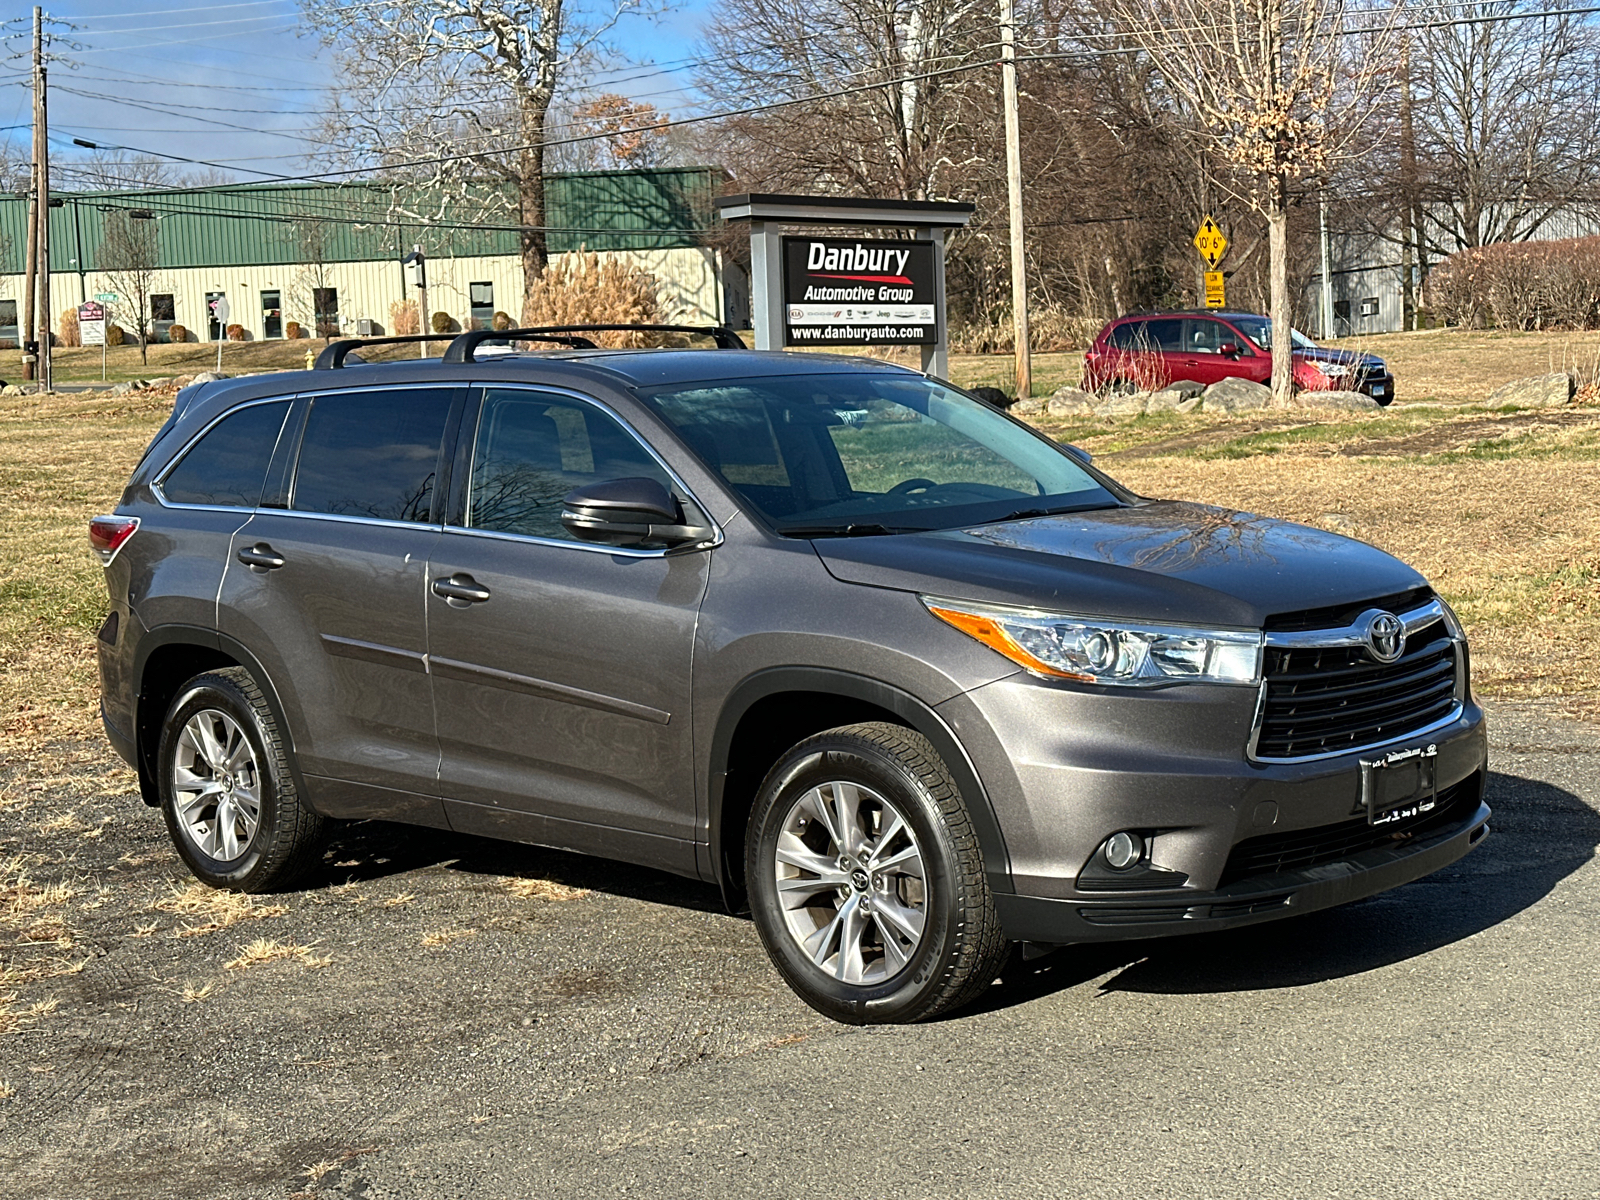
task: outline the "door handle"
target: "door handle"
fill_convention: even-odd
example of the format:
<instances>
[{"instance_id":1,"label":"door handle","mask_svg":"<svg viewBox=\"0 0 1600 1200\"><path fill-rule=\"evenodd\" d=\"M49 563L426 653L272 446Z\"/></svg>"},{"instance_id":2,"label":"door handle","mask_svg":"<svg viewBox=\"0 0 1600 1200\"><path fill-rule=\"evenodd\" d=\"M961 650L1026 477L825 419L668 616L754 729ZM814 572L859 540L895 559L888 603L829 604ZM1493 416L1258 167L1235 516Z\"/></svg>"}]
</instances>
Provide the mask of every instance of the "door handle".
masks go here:
<instances>
[{"instance_id":1,"label":"door handle","mask_svg":"<svg viewBox=\"0 0 1600 1200\"><path fill-rule=\"evenodd\" d=\"M478 583L469 574L457 573L447 578L435 580L432 585L433 592L445 600L453 607L463 608L475 603L487 602L491 595L490 589Z\"/></svg>"},{"instance_id":2,"label":"door handle","mask_svg":"<svg viewBox=\"0 0 1600 1200\"><path fill-rule=\"evenodd\" d=\"M259 542L251 547L241 548L237 554L238 561L250 567L253 572L260 574L283 567L286 560L278 554L266 542Z\"/></svg>"}]
</instances>

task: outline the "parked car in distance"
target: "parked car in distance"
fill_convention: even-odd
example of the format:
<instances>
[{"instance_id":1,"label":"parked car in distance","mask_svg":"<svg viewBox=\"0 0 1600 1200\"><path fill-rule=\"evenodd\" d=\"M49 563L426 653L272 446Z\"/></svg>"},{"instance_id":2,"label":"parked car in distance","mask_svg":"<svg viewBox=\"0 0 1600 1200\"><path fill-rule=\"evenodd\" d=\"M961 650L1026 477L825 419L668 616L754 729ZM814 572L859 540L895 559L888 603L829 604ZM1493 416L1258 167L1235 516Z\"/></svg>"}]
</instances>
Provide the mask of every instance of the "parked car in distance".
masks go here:
<instances>
[{"instance_id":1,"label":"parked car in distance","mask_svg":"<svg viewBox=\"0 0 1600 1200\"><path fill-rule=\"evenodd\" d=\"M508 351L520 331L461 333L440 359L364 364L335 342L313 370L203 383L183 390L112 512L89 526L110 597L98 644L104 728L194 876L215 888L278 890L320 862L328 821L378 819L577 851L704 880L753 921L776 969L801 998L831 1018L857 1023L925 1020L968 1002L990 986L1014 943L1041 947L1231 929L1347 903L1428 875L1468 853L1488 831L1486 726L1469 688L1467 643L1456 617L1416 570L1366 543L1269 517L1138 495L1023 422L923 373L868 358L723 350L605 350L541 328L519 340L557 352ZM1442 887L1415 895L1414 903L1453 904Z\"/></svg>"},{"instance_id":2,"label":"parked car in distance","mask_svg":"<svg viewBox=\"0 0 1600 1200\"><path fill-rule=\"evenodd\" d=\"M1206 386L1232 376L1270 385L1272 369L1271 320L1259 314L1205 310L1130 315L1111 322L1101 331L1085 355L1084 388L1093 391L1122 388L1152 390L1186 379ZM1383 360L1373 354L1321 347L1297 331L1292 331L1293 378L1296 389L1315 391L1338 390L1363 393L1384 407L1394 400L1394 379Z\"/></svg>"}]
</instances>

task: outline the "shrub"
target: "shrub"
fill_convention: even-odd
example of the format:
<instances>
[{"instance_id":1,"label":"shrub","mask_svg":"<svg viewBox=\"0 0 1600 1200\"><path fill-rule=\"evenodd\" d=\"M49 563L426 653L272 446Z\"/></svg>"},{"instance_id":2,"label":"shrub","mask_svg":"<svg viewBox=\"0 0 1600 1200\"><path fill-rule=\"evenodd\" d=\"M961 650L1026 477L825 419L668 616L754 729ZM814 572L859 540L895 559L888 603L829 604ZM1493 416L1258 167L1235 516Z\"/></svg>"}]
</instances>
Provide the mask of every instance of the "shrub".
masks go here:
<instances>
[{"instance_id":1,"label":"shrub","mask_svg":"<svg viewBox=\"0 0 1600 1200\"><path fill-rule=\"evenodd\" d=\"M119 324L107 322L105 333L105 341L107 346L122 346L126 340L125 332Z\"/></svg>"},{"instance_id":2,"label":"shrub","mask_svg":"<svg viewBox=\"0 0 1600 1200\"><path fill-rule=\"evenodd\" d=\"M286 340L296 340L300 338L303 332L299 322L290 320L284 327L284 332Z\"/></svg>"},{"instance_id":3,"label":"shrub","mask_svg":"<svg viewBox=\"0 0 1600 1200\"><path fill-rule=\"evenodd\" d=\"M169 328L167 334L169 342L174 343L186 343L189 339L189 333L185 326L174 322Z\"/></svg>"},{"instance_id":4,"label":"shrub","mask_svg":"<svg viewBox=\"0 0 1600 1200\"><path fill-rule=\"evenodd\" d=\"M438 334L449 334L461 331L460 327L448 313L443 311L433 313L430 322L431 332Z\"/></svg>"},{"instance_id":5,"label":"shrub","mask_svg":"<svg viewBox=\"0 0 1600 1200\"><path fill-rule=\"evenodd\" d=\"M1035 352L1071 351L1087 348L1105 322L1101 318L1074 314L1063 305L1052 303L1031 309L1029 315L1029 340ZM985 318L951 323L949 330L950 349L957 353L1006 353L1014 351L1015 341L1011 313L1008 307Z\"/></svg>"},{"instance_id":6,"label":"shrub","mask_svg":"<svg viewBox=\"0 0 1600 1200\"><path fill-rule=\"evenodd\" d=\"M57 344L66 347L76 347L81 345L79 324L76 306L67 309L61 314Z\"/></svg>"},{"instance_id":7,"label":"shrub","mask_svg":"<svg viewBox=\"0 0 1600 1200\"><path fill-rule=\"evenodd\" d=\"M512 320L508 314L502 311L496 311L493 315L491 323L491 327L495 330L504 330L512 328L513 324Z\"/></svg>"},{"instance_id":8,"label":"shrub","mask_svg":"<svg viewBox=\"0 0 1600 1200\"><path fill-rule=\"evenodd\" d=\"M389 307L390 327L396 335L414 335L420 332L417 303L411 300L392 302Z\"/></svg>"},{"instance_id":9,"label":"shrub","mask_svg":"<svg viewBox=\"0 0 1600 1200\"><path fill-rule=\"evenodd\" d=\"M554 259L527 290L522 313L523 326L590 324L650 324L663 322L657 277L614 257L602 260L599 254L581 251ZM660 335L624 332L597 333L596 340L607 347L637 347L660 344Z\"/></svg>"},{"instance_id":10,"label":"shrub","mask_svg":"<svg viewBox=\"0 0 1600 1200\"><path fill-rule=\"evenodd\" d=\"M1460 251L1441 262L1428 276L1426 291L1429 304L1449 324L1474 326L1488 320L1496 326L1519 329L1567 328L1582 329L1600 325L1600 236L1556 241L1507 243Z\"/></svg>"}]
</instances>

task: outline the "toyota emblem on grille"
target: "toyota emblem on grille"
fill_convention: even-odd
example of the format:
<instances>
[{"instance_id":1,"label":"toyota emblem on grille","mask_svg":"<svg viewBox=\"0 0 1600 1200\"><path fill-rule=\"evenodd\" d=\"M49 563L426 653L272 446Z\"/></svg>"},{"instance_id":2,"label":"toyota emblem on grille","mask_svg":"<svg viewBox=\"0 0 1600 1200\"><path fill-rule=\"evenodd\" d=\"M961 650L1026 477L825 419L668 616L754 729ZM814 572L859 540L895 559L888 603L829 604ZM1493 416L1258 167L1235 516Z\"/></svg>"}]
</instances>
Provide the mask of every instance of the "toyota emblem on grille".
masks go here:
<instances>
[{"instance_id":1,"label":"toyota emblem on grille","mask_svg":"<svg viewBox=\"0 0 1600 1200\"><path fill-rule=\"evenodd\" d=\"M1366 634L1371 656L1380 663L1391 663L1400 658L1404 650L1404 625L1398 617L1389 612L1375 612L1368 618Z\"/></svg>"}]
</instances>

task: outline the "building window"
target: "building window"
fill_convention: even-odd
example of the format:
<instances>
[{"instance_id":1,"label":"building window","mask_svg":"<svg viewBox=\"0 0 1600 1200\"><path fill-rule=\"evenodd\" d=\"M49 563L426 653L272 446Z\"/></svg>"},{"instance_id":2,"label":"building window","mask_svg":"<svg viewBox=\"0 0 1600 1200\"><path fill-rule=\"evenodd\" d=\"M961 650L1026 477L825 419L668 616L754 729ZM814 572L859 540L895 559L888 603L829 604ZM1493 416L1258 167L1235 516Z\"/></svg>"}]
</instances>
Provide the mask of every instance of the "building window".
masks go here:
<instances>
[{"instance_id":1,"label":"building window","mask_svg":"<svg viewBox=\"0 0 1600 1200\"><path fill-rule=\"evenodd\" d=\"M0 343L11 343L13 349L19 338L18 321L18 304L15 299L9 300L0 300Z\"/></svg>"},{"instance_id":2,"label":"building window","mask_svg":"<svg viewBox=\"0 0 1600 1200\"><path fill-rule=\"evenodd\" d=\"M1360 315L1363 317L1377 316L1380 311L1380 300L1376 297L1370 297L1362 300L1360 306Z\"/></svg>"},{"instance_id":3,"label":"building window","mask_svg":"<svg viewBox=\"0 0 1600 1200\"><path fill-rule=\"evenodd\" d=\"M1333 310L1336 319L1345 320L1349 320L1351 313L1351 302L1347 299L1343 299L1334 301Z\"/></svg>"},{"instance_id":4,"label":"building window","mask_svg":"<svg viewBox=\"0 0 1600 1200\"><path fill-rule=\"evenodd\" d=\"M225 293L221 291L206 292L206 305L209 341L219 341L223 336L224 330L222 325L217 318L217 303L225 298Z\"/></svg>"},{"instance_id":5,"label":"building window","mask_svg":"<svg viewBox=\"0 0 1600 1200\"><path fill-rule=\"evenodd\" d=\"M154 340L161 341L170 340L170 328L176 323L175 312L175 295L168 293L150 295L150 309L151 335Z\"/></svg>"},{"instance_id":6,"label":"building window","mask_svg":"<svg viewBox=\"0 0 1600 1200\"><path fill-rule=\"evenodd\" d=\"M263 290L260 294L262 317L263 337L267 339L279 339L283 337L281 306L281 294L279 290Z\"/></svg>"},{"instance_id":7,"label":"building window","mask_svg":"<svg viewBox=\"0 0 1600 1200\"><path fill-rule=\"evenodd\" d=\"M313 288L313 301L315 324L317 335L325 338L335 336L339 333L339 310L337 288Z\"/></svg>"},{"instance_id":8,"label":"building window","mask_svg":"<svg viewBox=\"0 0 1600 1200\"><path fill-rule=\"evenodd\" d=\"M479 329L491 328L493 323L494 309L493 282L474 282L469 284L470 328Z\"/></svg>"}]
</instances>

